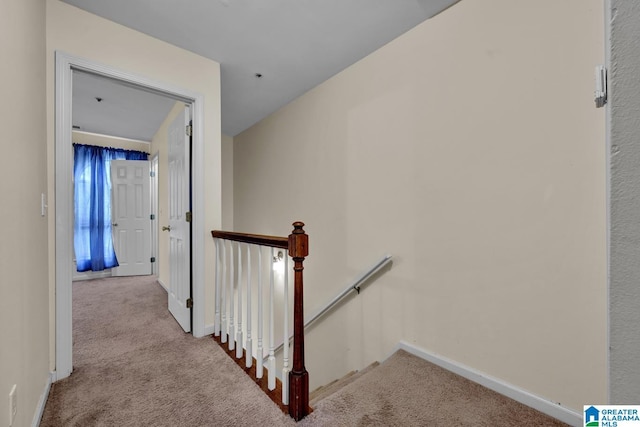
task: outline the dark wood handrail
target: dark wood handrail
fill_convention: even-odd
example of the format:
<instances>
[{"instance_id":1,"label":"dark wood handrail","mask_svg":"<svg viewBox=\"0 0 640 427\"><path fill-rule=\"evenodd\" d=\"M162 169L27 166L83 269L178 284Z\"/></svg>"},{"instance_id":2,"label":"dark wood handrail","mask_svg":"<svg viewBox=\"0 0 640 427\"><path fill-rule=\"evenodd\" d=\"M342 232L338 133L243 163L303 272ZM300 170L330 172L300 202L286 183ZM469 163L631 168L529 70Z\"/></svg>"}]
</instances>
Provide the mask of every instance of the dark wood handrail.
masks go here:
<instances>
[{"instance_id":1,"label":"dark wood handrail","mask_svg":"<svg viewBox=\"0 0 640 427\"><path fill-rule=\"evenodd\" d=\"M214 230L211 233L213 237L223 239L258 245L275 247L284 249L288 249L289 239L286 237L271 236L267 235L262 235L243 233Z\"/></svg>"},{"instance_id":2,"label":"dark wood handrail","mask_svg":"<svg viewBox=\"0 0 640 427\"><path fill-rule=\"evenodd\" d=\"M304 323L303 300L303 263L308 254L308 236L303 229L305 223L298 221L293 223L294 231L287 237L271 236L213 230L211 233L214 238L229 240L252 244L288 249L288 253L294 262L294 318L293 367L289 374L289 402L288 409L290 416L297 421L309 414L309 384L308 373L305 368L304 347Z\"/></svg>"}]
</instances>

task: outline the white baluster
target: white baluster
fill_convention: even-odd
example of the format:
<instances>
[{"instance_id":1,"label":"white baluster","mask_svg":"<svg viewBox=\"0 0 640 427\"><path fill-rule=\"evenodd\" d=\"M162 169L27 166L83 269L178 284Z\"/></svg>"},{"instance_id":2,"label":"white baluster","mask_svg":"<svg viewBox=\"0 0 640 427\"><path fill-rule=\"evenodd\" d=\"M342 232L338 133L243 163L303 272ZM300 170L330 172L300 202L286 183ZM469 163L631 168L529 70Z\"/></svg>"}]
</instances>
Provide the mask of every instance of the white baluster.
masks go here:
<instances>
[{"instance_id":1,"label":"white baluster","mask_svg":"<svg viewBox=\"0 0 640 427\"><path fill-rule=\"evenodd\" d=\"M269 343L268 388L270 390L274 390L276 385L275 357L274 322L274 273L273 269L274 257L274 252L273 247L271 247L270 254L270 258L271 262L270 267L270 273L269 318Z\"/></svg>"},{"instance_id":2,"label":"white baluster","mask_svg":"<svg viewBox=\"0 0 640 427\"><path fill-rule=\"evenodd\" d=\"M214 239L216 252L215 273L215 306L214 329L214 336L220 336L220 269L221 257L219 243L219 239Z\"/></svg>"},{"instance_id":3,"label":"white baluster","mask_svg":"<svg viewBox=\"0 0 640 427\"><path fill-rule=\"evenodd\" d=\"M233 241L230 241L230 280L229 299L230 303L229 324L229 344L228 348L230 351L235 349L235 339L234 316L234 307L235 297L234 290L235 286L234 253L234 245Z\"/></svg>"},{"instance_id":4,"label":"white baluster","mask_svg":"<svg viewBox=\"0 0 640 427\"><path fill-rule=\"evenodd\" d=\"M252 292L251 285L251 273L252 269L251 262L251 245L247 245L247 319L246 326L247 332L245 348L246 354L246 367L249 368L252 366L253 357L252 356L252 337L251 333L252 329L252 305L251 296Z\"/></svg>"},{"instance_id":5,"label":"white baluster","mask_svg":"<svg viewBox=\"0 0 640 427\"><path fill-rule=\"evenodd\" d=\"M263 378L263 307L263 290L262 277L263 273L262 264L262 247L258 246L258 333L257 355L256 378Z\"/></svg>"},{"instance_id":6,"label":"white baluster","mask_svg":"<svg viewBox=\"0 0 640 427\"><path fill-rule=\"evenodd\" d=\"M288 379L289 375L289 310L289 299L288 290L289 286L288 279L288 254L285 254L284 259L284 288L283 315L284 319L283 324L283 335L284 339L283 354L282 386L282 400L283 404L288 405L289 403L289 383Z\"/></svg>"},{"instance_id":7,"label":"white baluster","mask_svg":"<svg viewBox=\"0 0 640 427\"><path fill-rule=\"evenodd\" d=\"M221 292L222 296L221 313L221 343L226 343L228 338L227 320L226 316L227 308L227 297L226 293L227 287L227 272L226 249L226 242L224 239L221 243L222 251L222 281L221 286L222 290Z\"/></svg>"},{"instance_id":8,"label":"white baluster","mask_svg":"<svg viewBox=\"0 0 640 427\"><path fill-rule=\"evenodd\" d=\"M242 297L242 273L243 269L242 264L242 249L243 245L240 243L238 243L238 266L237 285L237 289L238 297L237 304L238 312L237 310L236 343L236 358L241 358L243 355L243 334L242 323L243 313L242 306L243 302Z\"/></svg>"}]
</instances>

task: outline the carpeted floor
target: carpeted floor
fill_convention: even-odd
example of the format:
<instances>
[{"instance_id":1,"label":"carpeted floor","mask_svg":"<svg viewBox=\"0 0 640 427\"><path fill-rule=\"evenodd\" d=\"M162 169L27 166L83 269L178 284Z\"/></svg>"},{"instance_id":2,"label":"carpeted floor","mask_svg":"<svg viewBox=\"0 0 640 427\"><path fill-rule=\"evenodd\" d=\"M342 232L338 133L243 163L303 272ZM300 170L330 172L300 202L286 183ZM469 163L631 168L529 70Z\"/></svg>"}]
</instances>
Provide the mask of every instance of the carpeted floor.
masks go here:
<instances>
[{"instance_id":1,"label":"carpeted floor","mask_svg":"<svg viewBox=\"0 0 640 427\"><path fill-rule=\"evenodd\" d=\"M294 422L277 408L211 338L196 339L183 332L168 312L166 293L152 277L102 279L74 283L74 372L70 377L53 384L40 426L295 426ZM299 423L301 427L324 426L565 426L558 421L407 353L400 351L366 374L358 377L319 401L313 413Z\"/></svg>"},{"instance_id":2,"label":"carpeted floor","mask_svg":"<svg viewBox=\"0 0 640 427\"><path fill-rule=\"evenodd\" d=\"M153 277L102 279L73 283L74 371L70 377L53 384L41 425L54 427L85 426L294 426L294 422L280 411L219 347L209 338L196 339L183 332L167 310L167 295Z\"/></svg>"}]
</instances>

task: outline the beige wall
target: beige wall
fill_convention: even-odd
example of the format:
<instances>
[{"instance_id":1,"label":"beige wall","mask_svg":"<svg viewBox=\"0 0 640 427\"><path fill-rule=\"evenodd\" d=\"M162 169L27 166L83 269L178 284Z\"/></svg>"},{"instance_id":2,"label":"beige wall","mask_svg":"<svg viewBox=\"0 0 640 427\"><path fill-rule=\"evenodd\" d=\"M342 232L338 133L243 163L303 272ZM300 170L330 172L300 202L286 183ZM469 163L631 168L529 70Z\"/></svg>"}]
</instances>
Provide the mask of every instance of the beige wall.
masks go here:
<instances>
[{"instance_id":1,"label":"beige wall","mask_svg":"<svg viewBox=\"0 0 640 427\"><path fill-rule=\"evenodd\" d=\"M222 228L225 230L233 230L233 176L234 172L233 165L233 138L223 134L222 137L222 151L221 155L222 159Z\"/></svg>"},{"instance_id":2,"label":"beige wall","mask_svg":"<svg viewBox=\"0 0 640 427\"><path fill-rule=\"evenodd\" d=\"M286 236L293 220L305 220L310 238L310 254L305 271L305 313L313 313L384 253L394 254L393 268L308 333L307 356L312 388L387 355L399 339L438 354L579 412L585 402L607 402L606 228L604 112L593 107L593 66L603 62L603 8L601 0L479 0L463 1L407 33L234 138L234 229Z\"/></svg>"},{"instance_id":3,"label":"beige wall","mask_svg":"<svg viewBox=\"0 0 640 427\"><path fill-rule=\"evenodd\" d=\"M45 92L45 3L40 0L3 0L0 16L0 54L5 60L0 70L0 92L5 100L0 108L0 124L3 134L1 139L3 154L0 158L0 194L2 198L2 208L0 212L2 242L0 251L0 423L8 426L9 416L8 396L13 384L17 384L18 405L15 426L31 426L38 402L45 388L49 373L49 328L47 241L47 218L41 215L41 194L47 192L46 121Z\"/></svg>"},{"instance_id":4,"label":"beige wall","mask_svg":"<svg viewBox=\"0 0 640 427\"><path fill-rule=\"evenodd\" d=\"M48 193L54 195L54 60L56 50L97 62L156 81L204 95L204 151L205 173L204 177L205 207L205 230L219 228L221 223L220 115L220 105L219 64L202 57L96 16L56 0L46 1L47 12L47 46L46 55L48 138ZM51 214L49 221L50 312L51 336L51 351L52 369L54 361L55 295L54 271L55 253L54 218ZM209 284L214 284L212 263L207 263L205 274L205 298L211 293ZM205 259L213 259L214 251L212 239L205 237ZM205 314L207 324L213 324L213 310ZM54 212L54 200L50 200L50 211Z\"/></svg>"},{"instance_id":5,"label":"beige wall","mask_svg":"<svg viewBox=\"0 0 640 427\"><path fill-rule=\"evenodd\" d=\"M184 102L176 102L174 106L161 125L152 139L150 148L152 155L158 154L158 219L157 223L159 227L165 226L169 225L168 188L168 128L172 121L184 110L185 106ZM158 235L158 278L165 288L169 286L170 275L169 270L169 237L168 233L159 230Z\"/></svg>"}]
</instances>

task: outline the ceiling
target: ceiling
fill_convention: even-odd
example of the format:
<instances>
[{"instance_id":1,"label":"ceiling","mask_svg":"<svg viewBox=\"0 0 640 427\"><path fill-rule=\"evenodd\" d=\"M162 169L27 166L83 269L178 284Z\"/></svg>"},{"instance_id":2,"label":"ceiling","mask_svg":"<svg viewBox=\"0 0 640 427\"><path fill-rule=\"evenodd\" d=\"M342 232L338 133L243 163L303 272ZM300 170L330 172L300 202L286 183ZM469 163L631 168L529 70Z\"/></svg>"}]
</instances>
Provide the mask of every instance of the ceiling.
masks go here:
<instances>
[{"instance_id":1,"label":"ceiling","mask_svg":"<svg viewBox=\"0 0 640 427\"><path fill-rule=\"evenodd\" d=\"M460 0L188 0L62 0L67 3L218 62L221 66L221 116L223 133L233 137L286 104L420 23ZM113 82L98 84L99 77L86 76L80 79L74 79L74 124L89 132L105 133L94 128L99 120L105 119L104 126L114 129L106 133L122 135L131 132L134 139L150 140L149 129L134 130L135 124L126 125L122 120L104 113L107 100L122 96L129 100L139 102L138 114L129 112L126 120L131 122L151 107L158 107L154 114L162 114L163 108L149 94L128 87L115 90ZM153 127L158 118L149 121L143 128ZM76 116L75 102L83 105ZM125 107L120 105L109 110L115 112ZM94 97L103 97L103 102L97 102ZM118 125L125 128L121 131L117 130Z\"/></svg>"},{"instance_id":2,"label":"ceiling","mask_svg":"<svg viewBox=\"0 0 640 427\"><path fill-rule=\"evenodd\" d=\"M154 93L123 84L110 79L82 72L74 71L73 78L72 121L75 130L150 142L152 138L176 102L176 100Z\"/></svg>"}]
</instances>

